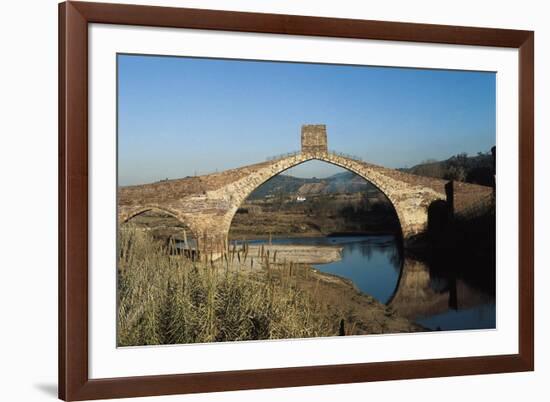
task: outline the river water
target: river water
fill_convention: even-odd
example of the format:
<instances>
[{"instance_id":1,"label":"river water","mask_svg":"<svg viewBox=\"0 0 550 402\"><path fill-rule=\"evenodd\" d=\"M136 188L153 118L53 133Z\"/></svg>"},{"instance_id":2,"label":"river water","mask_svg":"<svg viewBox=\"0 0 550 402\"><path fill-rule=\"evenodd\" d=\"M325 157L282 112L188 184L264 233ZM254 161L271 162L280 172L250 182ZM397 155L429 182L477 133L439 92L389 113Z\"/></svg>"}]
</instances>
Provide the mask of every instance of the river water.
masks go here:
<instances>
[{"instance_id":1,"label":"river water","mask_svg":"<svg viewBox=\"0 0 550 402\"><path fill-rule=\"evenodd\" d=\"M353 236L273 239L272 244L337 245L343 247L342 260L331 263L314 265L318 270L346 278L351 280L359 290L374 297L379 301L392 307L400 314L432 330L494 329L496 322L494 288L494 280L487 280L486 272L495 268L486 266L477 267L467 270L467 274L463 274L461 269L454 264L443 262L429 264L425 262L406 257L400 252L399 239L390 235L375 235L371 236ZM265 241L251 241L257 244Z\"/></svg>"}]
</instances>

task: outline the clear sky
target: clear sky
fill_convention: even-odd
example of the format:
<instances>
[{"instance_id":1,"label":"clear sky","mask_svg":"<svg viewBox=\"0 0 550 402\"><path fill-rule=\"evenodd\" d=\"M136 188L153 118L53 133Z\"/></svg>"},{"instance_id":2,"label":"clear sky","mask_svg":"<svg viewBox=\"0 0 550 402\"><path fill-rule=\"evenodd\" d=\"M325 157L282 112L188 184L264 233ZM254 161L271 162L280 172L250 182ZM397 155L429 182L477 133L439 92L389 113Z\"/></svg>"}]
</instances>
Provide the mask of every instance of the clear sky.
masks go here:
<instances>
[{"instance_id":1,"label":"clear sky","mask_svg":"<svg viewBox=\"0 0 550 402\"><path fill-rule=\"evenodd\" d=\"M163 179L210 173L264 161L267 157L300 149L300 129L302 124L326 124L330 149L359 156L369 162L395 168L412 166L427 159L444 159L461 152L472 154L488 151L496 142L495 97L496 74L492 73L295 63L130 55L118 55L118 172L120 185L146 183ZM319 163L309 163L293 169L291 173L303 177L324 177L337 171Z\"/></svg>"}]
</instances>

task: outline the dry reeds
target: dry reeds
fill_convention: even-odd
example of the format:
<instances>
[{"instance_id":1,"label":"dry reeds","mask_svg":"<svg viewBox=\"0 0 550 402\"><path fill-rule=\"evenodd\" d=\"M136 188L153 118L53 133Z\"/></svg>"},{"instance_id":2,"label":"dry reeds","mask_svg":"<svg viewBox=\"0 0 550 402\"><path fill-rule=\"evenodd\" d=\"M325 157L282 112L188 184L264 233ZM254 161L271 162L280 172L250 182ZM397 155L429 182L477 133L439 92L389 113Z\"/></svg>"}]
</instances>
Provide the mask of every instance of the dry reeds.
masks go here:
<instances>
[{"instance_id":1,"label":"dry reeds","mask_svg":"<svg viewBox=\"0 0 550 402\"><path fill-rule=\"evenodd\" d=\"M325 315L326 309L317 293L306 292L295 283L297 275L305 275L306 270L293 263L275 264L276 252L272 257L261 247L258 259L266 269L253 271L254 260L250 257L250 269L244 269L248 254L248 245L244 244L239 250L225 243L220 258L205 252L203 261L194 261L184 253L178 253L175 242L171 241L166 245L154 239L147 233L128 226L121 229L119 234L118 303L117 342L119 346L129 346L242 340L296 338L335 335L333 322Z\"/></svg>"}]
</instances>

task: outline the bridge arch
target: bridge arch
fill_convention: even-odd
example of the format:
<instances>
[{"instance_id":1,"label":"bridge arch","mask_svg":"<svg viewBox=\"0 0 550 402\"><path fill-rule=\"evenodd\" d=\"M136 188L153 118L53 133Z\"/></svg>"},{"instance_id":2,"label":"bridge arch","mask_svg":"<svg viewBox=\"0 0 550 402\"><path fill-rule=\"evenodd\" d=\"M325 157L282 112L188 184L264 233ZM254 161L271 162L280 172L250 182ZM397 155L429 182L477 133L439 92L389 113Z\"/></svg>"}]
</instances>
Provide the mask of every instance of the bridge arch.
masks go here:
<instances>
[{"instance_id":1,"label":"bridge arch","mask_svg":"<svg viewBox=\"0 0 550 402\"><path fill-rule=\"evenodd\" d=\"M240 206L253 191L274 177L287 170L312 160L317 160L337 166L356 174L376 187L387 198L396 214L398 220L402 239L405 234L404 231L404 216L403 212L399 210L397 202L389 188L388 184L375 175L370 174L364 164L339 155L325 152L321 153L307 154L302 153L275 161L267 167L259 170L242 184L241 188L237 188L232 191L231 205L224 217L223 222L224 233L229 233L230 226L237 211Z\"/></svg>"},{"instance_id":2,"label":"bridge arch","mask_svg":"<svg viewBox=\"0 0 550 402\"><path fill-rule=\"evenodd\" d=\"M141 206L119 214L119 223L121 224L127 222L133 218L150 211L165 213L172 216L177 219L184 224L188 223L181 221L179 217L177 212L165 207L156 206L150 205L152 206Z\"/></svg>"},{"instance_id":3,"label":"bridge arch","mask_svg":"<svg viewBox=\"0 0 550 402\"><path fill-rule=\"evenodd\" d=\"M198 232L197 228L193 227L189 220L181 216L183 215L177 212L177 211L170 208L153 205L148 205L144 206L137 207L121 213L119 213L119 225L126 223L132 219L146 213L151 211L163 213L171 216L176 219L179 223L183 224L185 228L195 240L198 244L199 239Z\"/></svg>"}]
</instances>

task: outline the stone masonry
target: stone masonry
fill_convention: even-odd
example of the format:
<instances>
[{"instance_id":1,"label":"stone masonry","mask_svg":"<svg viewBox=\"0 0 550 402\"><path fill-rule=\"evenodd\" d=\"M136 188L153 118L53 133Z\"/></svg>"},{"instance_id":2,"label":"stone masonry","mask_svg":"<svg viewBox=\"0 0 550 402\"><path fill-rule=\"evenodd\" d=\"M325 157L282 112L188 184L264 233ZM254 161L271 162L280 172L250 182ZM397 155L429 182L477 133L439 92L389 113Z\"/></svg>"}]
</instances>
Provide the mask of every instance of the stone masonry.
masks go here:
<instances>
[{"instance_id":1,"label":"stone masonry","mask_svg":"<svg viewBox=\"0 0 550 402\"><path fill-rule=\"evenodd\" d=\"M309 152L315 153L316 152L327 152L328 150L327 142L326 125L303 125L301 131L301 146L302 152L308 153Z\"/></svg>"},{"instance_id":2,"label":"stone masonry","mask_svg":"<svg viewBox=\"0 0 550 402\"><path fill-rule=\"evenodd\" d=\"M299 153L277 159L209 175L171 180L142 185L123 187L118 190L118 222L124 222L132 217L149 210L158 210L171 214L188 226L198 240L201 248L226 241L233 217L239 207L252 191L274 176L290 168L310 160L320 160L336 165L355 173L370 182L381 190L391 202L397 214L405 241L424 231L427 227L428 215L428 208L433 201L445 199L445 180L418 176L364 162L328 152L327 145L326 129L324 125L310 125L302 127L302 149ZM465 183L455 183L454 198L455 214L491 196L493 188Z\"/></svg>"}]
</instances>

